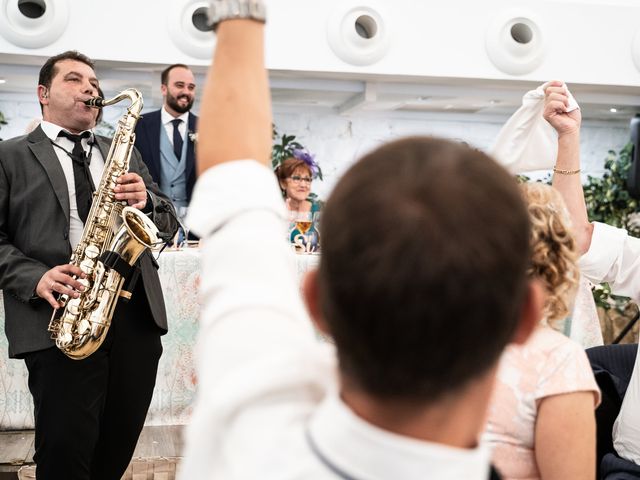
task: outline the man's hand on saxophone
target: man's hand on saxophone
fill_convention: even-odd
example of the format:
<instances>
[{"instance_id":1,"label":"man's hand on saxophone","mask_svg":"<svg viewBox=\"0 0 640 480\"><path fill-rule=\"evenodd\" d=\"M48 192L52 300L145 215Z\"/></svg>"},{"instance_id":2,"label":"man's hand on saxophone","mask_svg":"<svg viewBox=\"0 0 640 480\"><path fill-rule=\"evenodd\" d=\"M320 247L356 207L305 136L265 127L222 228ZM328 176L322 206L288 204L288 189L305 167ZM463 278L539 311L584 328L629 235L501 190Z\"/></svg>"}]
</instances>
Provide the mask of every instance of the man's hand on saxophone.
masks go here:
<instances>
[{"instance_id":1,"label":"man's hand on saxophone","mask_svg":"<svg viewBox=\"0 0 640 480\"><path fill-rule=\"evenodd\" d=\"M133 173L128 173L121 176L116 180L118 184L115 188L116 195L115 196L117 200L126 200L130 206L141 210L145 208L147 200L147 192L145 183L140 175Z\"/></svg>"},{"instance_id":2,"label":"man's hand on saxophone","mask_svg":"<svg viewBox=\"0 0 640 480\"><path fill-rule=\"evenodd\" d=\"M55 309L62 307L56 300L56 294L65 294L72 298L77 298L80 292L84 290L84 286L77 280L74 277L86 279L86 275L77 267L71 264L63 264L55 267L49 270L42 276L37 285L36 290L37 295L45 300Z\"/></svg>"}]
</instances>

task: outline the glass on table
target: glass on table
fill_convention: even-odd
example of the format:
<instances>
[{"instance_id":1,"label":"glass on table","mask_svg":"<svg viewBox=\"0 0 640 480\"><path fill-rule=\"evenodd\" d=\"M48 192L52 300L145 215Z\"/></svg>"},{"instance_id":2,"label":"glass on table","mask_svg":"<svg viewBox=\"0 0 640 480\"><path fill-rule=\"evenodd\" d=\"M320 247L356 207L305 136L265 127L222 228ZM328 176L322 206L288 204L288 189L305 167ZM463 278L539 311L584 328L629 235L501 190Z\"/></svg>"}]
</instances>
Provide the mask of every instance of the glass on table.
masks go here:
<instances>
[{"instance_id":1,"label":"glass on table","mask_svg":"<svg viewBox=\"0 0 640 480\"><path fill-rule=\"evenodd\" d=\"M308 246L308 238L307 234L312 225L313 220L311 212L289 211L289 232L288 236L294 250L298 253L306 253Z\"/></svg>"},{"instance_id":2,"label":"glass on table","mask_svg":"<svg viewBox=\"0 0 640 480\"><path fill-rule=\"evenodd\" d=\"M176 245L179 249L180 248L188 246L189 227L187 227L186 220L188 212L188 206L176 206L176 211L178 218L179 224L179 228L182 229L183 234L183 238L180 237L180 231L178 234Z\"/></svg>"}]
</instances>

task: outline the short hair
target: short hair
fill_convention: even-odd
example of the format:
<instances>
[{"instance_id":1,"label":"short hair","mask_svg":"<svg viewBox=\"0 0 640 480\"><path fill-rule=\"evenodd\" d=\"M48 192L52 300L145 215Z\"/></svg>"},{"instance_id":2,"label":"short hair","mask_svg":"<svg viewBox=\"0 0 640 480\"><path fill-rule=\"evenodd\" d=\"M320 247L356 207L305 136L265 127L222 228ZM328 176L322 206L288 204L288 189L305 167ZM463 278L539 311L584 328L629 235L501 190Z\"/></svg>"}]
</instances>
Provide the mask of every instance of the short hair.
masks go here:
<instances>
[{"instance_id":1,"label":"short hair","mask_svg":"<svg viewBox=\"0 0 640 480\"><path fill-rule=\"evenodd\" d=\"M301 167L306 169L309 173L310 178L313 175L311 169L308 164L303 161L302 159L298 159L294 157L290 157L281 162L274 172L278 180L279 185L294 174L295 170Z\"/></svg>"},{"instance_id":2,"label":"short hair","mask_svg":"<svg viewBox=\"0 0 640 480\"><path fill-rule=\"evenodd\" d=\"M527 212L515 179L485 154L453 142L427 137L413 137L387 144L367 155L353 166L340 180L326 203L322 220L323 250L318 271L319 309L335 341L341 371L360 388L378 398L433 402L449 393L454 393L495 365L504 347L512 338L520 321L523 303L528 289L529 227Z\"/></svg>"},{"instance_id":3,"label":"short hair","mask_svg":"<svg viewBox=\"0 0 640 480\"><path fill-rule=\"evenodd\" d=\"M93 69L95 69L95 64L89 57L75 50L70 50L49 58L41 68L39 74L38 84L50 88L52 80L57 72L56 65L59 61L70 60L78 61L84 63Z\"/></svg>"},{"instance_id":4,"label":"short hair","mask_svg":"<svg viewBox=\"0 0 640 480\"><path fill-rule=\"evenodd\" d=\"M187 66L187 65L179 63L175 64L173 64L164 69L161 74L161 84L163 85L167 85L168 83L168 79L170 71L176 68L183 68L189 70L191 69Z\"/></svg>"},{"instance_id":5,"label":"short hair","mask_svg":"<svg viewBox=\"0 0 640 480\"><path fill-rule=\"evenodd\" d=\"M69 50L49 58L46 61L40 70L39 74L38 85L42 85L47 88L51 88L52 79L57 73L57 68L56 66L58 62L66 60L72 60L84 63L93 69L95 69L95 64L89 57L75 50ZM42 111L43 105L40 104Z\"/></svg>"},{"instance_id":6,"label":"short hair","mask_svg":"<svg viewBox=\"0 0 640 480\"><path fill-rule=\"evenodd\" d=\"M577 247L571 231L571 222L566 206L559 192L548 185L537 182L520 184L526 202L531 223L531 242L532 252L529 270L530 275L539 279L547 292L547 296L543 312L543 321L552 327L556 327L559 320L563 320L569 315L578 285L579 275Z\"/></svg>"}]
</instances>

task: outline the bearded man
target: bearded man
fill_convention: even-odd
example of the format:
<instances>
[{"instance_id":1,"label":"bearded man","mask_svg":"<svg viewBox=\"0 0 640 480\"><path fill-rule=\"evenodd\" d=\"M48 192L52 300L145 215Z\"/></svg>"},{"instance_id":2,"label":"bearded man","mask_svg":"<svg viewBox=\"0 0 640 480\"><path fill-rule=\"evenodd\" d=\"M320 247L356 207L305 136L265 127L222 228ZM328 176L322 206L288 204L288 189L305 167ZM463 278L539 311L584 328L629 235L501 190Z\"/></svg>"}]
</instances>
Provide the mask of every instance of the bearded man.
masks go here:
<instances>
[{"instance_id":1,"label":"bearded man","mask_svg":"<svg viewBox=\"0 0 640 480\"><path fill-rule=\"evenodd\" d=\"M161 73L161 92L163 96L163 107L159 110L144 114L137 124L135 145L141 153L154 181L159 185L162 192L170 198L177 210L181 207L188 207L196 177L194 146L197 116L190 112L194 102L196 87L193 72L185 64L172 64Z\"/></svg>"}]
</instances>

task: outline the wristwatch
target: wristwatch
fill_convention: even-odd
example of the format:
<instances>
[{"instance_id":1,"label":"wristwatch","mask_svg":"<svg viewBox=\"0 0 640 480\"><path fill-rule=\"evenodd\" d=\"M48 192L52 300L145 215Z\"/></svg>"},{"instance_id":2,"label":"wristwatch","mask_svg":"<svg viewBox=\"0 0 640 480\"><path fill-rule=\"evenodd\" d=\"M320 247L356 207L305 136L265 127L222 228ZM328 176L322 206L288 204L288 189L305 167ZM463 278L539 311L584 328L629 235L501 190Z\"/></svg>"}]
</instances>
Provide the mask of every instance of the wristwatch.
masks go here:
<instances>
[{"instance_id":1,"label":"wristwatch","mask_svg":"<svg viewBox=\"0 0 640 480\"><path fill-rule=\"evenodd\" d=\"M266 8L262 0L210 0L210 5L208 11L209 24L215 32L220 22L231 19L251 19L262 23L266 23Z\"/></svg>"}]
</instances>

